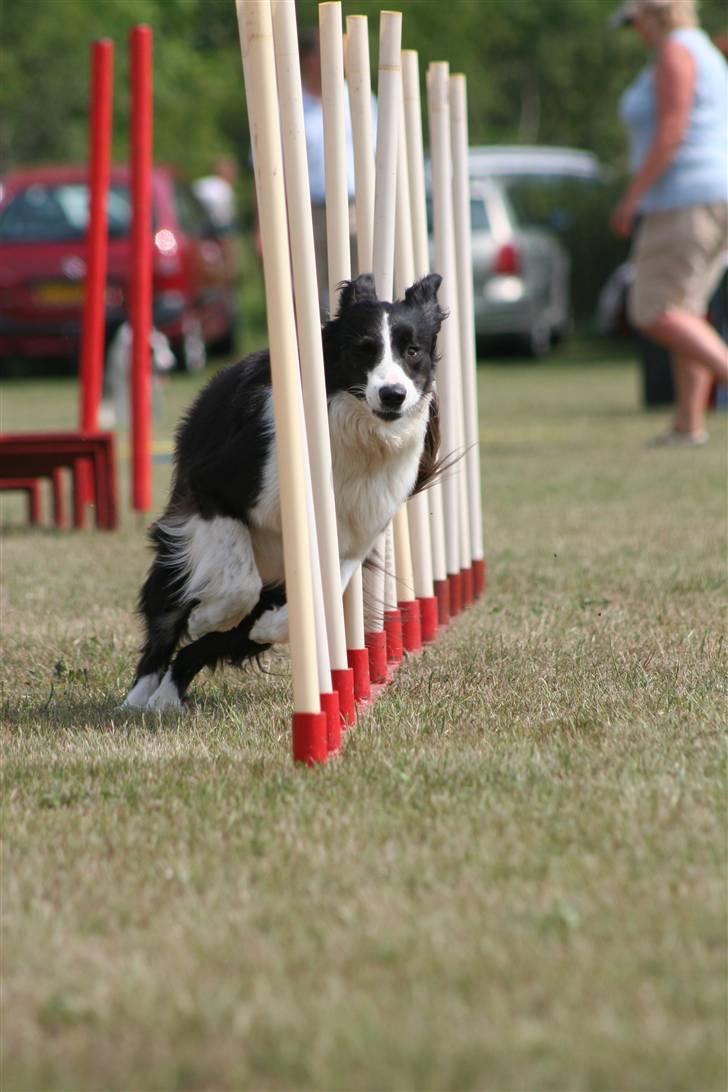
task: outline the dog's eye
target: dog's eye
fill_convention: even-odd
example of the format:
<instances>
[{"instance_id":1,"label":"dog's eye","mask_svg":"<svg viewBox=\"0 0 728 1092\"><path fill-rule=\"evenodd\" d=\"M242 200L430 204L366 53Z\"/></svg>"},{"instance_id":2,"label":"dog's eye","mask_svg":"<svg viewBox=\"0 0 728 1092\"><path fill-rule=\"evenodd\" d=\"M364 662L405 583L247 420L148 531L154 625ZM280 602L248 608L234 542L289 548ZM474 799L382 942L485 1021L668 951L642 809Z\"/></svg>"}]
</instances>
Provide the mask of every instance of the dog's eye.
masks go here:
<instances>
[{"instance_id":1,"label":"dog's eye","mask_svg":"<svg viewBox=\"0 0 728 1092\"><path fill-rule=\"evenodd\" d=\"M406 355L409 360L414 361L418 359L421 355L422 350L418 346L410 345L406 351Z\"/></svg>"}]
</instances>

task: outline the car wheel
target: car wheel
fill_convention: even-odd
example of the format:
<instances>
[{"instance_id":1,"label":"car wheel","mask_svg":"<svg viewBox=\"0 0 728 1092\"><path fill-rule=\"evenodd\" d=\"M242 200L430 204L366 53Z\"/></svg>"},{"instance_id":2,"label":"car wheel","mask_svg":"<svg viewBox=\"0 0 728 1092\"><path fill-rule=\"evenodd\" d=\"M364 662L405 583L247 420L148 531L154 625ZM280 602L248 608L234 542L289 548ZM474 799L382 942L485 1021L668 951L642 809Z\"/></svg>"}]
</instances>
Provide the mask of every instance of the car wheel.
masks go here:
<instances>
[{"instance_id":1,"label":"car wheel","mask_svg":"<svg viewBox=\"0 0 728 1092\"><path fill-rule=\"evenodd\" d=\"M207 363L207 349L203 337L199 320L193 319L185 322L185 329L181 338L175 340L171 346L177 359L178 367L189 372L195 372L203 370Z\"/></svg>"},{"instance_id":2,"label":"car wheel","mask_svg":"<svg viewBox=\"0 0 728 1092\"><path fill-rule=\"evenodd\" d=\"M535 320L528 333L526 343L527 351L532 358L537 359L544 357L550 350L552 343L552 333L549 325L545 318L541 317Z\"/></svg>"}]
</instances>

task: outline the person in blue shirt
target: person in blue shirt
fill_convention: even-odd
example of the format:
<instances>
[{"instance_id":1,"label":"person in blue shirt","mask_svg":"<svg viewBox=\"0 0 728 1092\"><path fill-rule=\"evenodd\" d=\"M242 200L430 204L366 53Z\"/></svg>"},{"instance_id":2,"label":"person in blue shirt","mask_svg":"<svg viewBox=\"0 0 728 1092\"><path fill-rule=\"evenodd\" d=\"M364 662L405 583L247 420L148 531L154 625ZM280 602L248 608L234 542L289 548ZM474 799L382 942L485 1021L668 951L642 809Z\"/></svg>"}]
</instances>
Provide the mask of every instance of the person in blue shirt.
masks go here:
<instances>
[{"instance_id":1,"label":"person in blue shirt","mask_svg":"<svg viewBox=\"0 0 728 1092\"><path fill-rule=\"evenodd\" d=\"M724 58L697 24L695 0L625 0L612 22L631 26L654 55L654 62L642 71L620 99L620 117L629 131L632 181L610 218L614 232L626 238L639 220L633 246L634 280L628 302L632 323L672 353L676 392L676 409L672 428L652 443L694 447L705 443L704 414L712 381L728 382L728 347L705 319L710 298L724 270L728 245L728 68Z\"/></svg>"}]
</instances>

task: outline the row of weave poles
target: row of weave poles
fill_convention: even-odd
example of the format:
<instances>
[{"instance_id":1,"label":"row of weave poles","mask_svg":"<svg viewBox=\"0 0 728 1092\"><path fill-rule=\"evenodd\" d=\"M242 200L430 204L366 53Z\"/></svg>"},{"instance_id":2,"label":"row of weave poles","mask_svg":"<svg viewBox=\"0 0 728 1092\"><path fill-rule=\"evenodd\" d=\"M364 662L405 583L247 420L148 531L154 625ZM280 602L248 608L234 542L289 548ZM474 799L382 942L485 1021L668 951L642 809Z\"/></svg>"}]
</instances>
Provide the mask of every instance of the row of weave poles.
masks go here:
<instances>
[{"instance_id":1,"label":"row of weave poles","mask_svg":"<svg viewBox=\"0 0 728 1092\"><path fill-rule=\"evenodd\" d=\"M389 680L404 652L414 653L485 589L471 253L466 79L449 73L448 62L433 62L426 71L434 245L430 262L419 63L416 52L402 49L402 14L385 10L380 13L376 149L372 134L369 36L366 16L348 16L345 36L340 2L319 4L324 131L329 300L336 301L337 286L355 273L373 272L378 298L391 301L432 268L443 277L438 300L448 316L438 340L441 450L449 466L428 490L409 499L376 544L372 565L356 571L342 597L333 490L295 6L294 0L236 0L262 245L280 487L293 688L293 758L314 765L340 749L343 728L354 724L357 706L366 706ZM351 269L345 116L347 79L354 149L358 270Z\"/></svg>"}]
</instances>

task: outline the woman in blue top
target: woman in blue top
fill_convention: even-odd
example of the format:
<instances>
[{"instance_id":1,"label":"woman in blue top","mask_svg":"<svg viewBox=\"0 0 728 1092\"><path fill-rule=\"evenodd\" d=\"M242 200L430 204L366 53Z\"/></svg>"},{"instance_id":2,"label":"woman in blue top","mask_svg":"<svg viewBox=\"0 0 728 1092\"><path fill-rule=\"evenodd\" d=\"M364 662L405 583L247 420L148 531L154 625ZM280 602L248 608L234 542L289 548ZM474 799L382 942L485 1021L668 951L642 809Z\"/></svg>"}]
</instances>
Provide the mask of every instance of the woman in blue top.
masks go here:
<instances>
[{"instance_id":1,"label":"woman in blue top","mask_svg":"<svg viewBox=\"0 0 728 1092\"><path fill-rule=\"evenodd\" d=\"M671 350L677 397L673 428L654 442L692 446L706 442L703 418L713 377L728 383L728 348L705 319L708 303L724 268L728 243L728 65L697 24L695 0L626 0L616 14L615 23L632 26L655 55L655 63L644 69L622 96L619 113L630 133L632 181L610 220L617 235L628 236L638 215L639 225L633 247L634 279L629 304L631 319L646 335Z\"/></svg>"}]
</instances>

